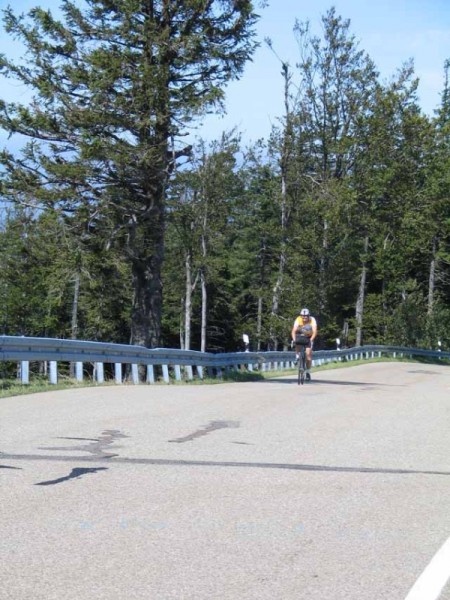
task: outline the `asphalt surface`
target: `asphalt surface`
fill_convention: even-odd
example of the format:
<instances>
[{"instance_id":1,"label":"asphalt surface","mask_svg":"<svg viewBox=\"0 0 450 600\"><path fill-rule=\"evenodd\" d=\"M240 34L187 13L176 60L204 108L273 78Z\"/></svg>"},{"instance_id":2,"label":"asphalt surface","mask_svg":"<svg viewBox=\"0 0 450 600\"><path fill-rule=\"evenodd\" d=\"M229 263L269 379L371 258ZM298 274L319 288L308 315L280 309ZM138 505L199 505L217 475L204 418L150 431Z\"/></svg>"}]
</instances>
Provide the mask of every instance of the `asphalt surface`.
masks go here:
<instances>
[{"instance_id":1,"label":"asphalt surface","mask_svg":"<svg viewBox=\"0 0 450 600\"><path fill-rule=\"evenodd\" d=\"M434 555L450 535L450 368L412 363L377 363L315 373L311 383L300 387L293 376L263 382L180 386L117 386L58 391L0 400L0 504L1 600L212 600L403 600ZM440 598L450 599L450 587L446 587Z\"/></svg>"}]
</instances>

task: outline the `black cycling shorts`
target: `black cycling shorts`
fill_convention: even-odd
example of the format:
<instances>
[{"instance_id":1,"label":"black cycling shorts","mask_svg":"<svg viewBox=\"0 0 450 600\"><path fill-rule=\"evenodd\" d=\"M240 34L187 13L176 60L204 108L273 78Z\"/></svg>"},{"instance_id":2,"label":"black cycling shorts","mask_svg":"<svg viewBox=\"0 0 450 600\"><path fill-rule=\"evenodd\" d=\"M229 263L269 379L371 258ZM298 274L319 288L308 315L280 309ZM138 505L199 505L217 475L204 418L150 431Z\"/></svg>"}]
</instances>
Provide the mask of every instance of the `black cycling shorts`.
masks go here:
<instances>
[{"instance_id":1,"label":"black cycling shorts","mask_svg":"<svg viewBox=\"0 0 450 600\"><path fill-rule=\"evenodd\" d=\"M298 345L302 345L308 348L311 348L311 339L307 336L300 334L296 334L295 344Z\"/></svg>"}]
</instances>

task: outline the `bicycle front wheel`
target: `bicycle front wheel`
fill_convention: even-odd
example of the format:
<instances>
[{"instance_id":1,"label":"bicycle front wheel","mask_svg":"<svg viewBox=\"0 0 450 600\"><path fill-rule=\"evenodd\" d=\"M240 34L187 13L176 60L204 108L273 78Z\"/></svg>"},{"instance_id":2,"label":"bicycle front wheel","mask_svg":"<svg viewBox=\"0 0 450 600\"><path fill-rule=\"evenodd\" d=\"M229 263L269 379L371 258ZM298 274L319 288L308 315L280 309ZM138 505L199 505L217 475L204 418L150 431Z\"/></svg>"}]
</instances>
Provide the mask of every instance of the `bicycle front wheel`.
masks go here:
<instances>
[{"instance_id":1,"label":"bicycle front wheel","mask_svg":"<svg viewBox=\"0 0 450 600\"><path fill-rule=\"evenodd\" d=\"M303 385L305 380L306 360L305 352L303 348L302 349L299 359L298 380L298 385Z\"/></svg>"}]
</instances>

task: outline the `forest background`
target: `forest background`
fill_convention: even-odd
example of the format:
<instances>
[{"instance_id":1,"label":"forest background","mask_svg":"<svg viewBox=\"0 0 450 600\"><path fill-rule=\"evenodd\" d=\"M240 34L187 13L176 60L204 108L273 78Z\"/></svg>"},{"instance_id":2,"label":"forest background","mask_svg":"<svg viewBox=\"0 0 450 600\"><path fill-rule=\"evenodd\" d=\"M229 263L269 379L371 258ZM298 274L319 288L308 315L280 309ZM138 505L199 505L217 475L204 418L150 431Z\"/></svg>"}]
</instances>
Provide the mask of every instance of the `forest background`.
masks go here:
<instances>
[{"instance_id":1,"label":"forest background","mask_svg":"<svg viewBox=\"0 0 450 600\"><path fill-rule=\"evenodd\" d=\"M64 1L65 24L41 9L21 20L9 9L5 14L6 31L27 44L29 63L20 67L4 56L0 62L1 73L24 81L36 94L27 106L0 101L0 127L29 140L21 152L2 151L0 194L5 207L0 233L0 322L3 334L86 339L214 351L242 349L242 333L250 335L252 350L283 349L289 342L291 325L300 308L307 305L319 321L318 347L334 347L336 337L346 346L374 343L450 348L450 93L447 62L443 66L441 102L433 117L423 114L417 96L418 81L412 63L402 64L390 82L382 82L375 64L355 39L348 22L332 8L322 17L322 36L313 35L307 22L296 22L294 34L298 44L298 61L294 66L280 58L269 40L254 39L255 9L252 2L147 2L90 0L84 13L77 5ZM189 126L208 111L220 110L226 82L239 76L258 43L266 43L279 61L285 108L267 138L244 144L237 128L223 133L217 140L182 143Z\"/></svg>"}]
</instances>

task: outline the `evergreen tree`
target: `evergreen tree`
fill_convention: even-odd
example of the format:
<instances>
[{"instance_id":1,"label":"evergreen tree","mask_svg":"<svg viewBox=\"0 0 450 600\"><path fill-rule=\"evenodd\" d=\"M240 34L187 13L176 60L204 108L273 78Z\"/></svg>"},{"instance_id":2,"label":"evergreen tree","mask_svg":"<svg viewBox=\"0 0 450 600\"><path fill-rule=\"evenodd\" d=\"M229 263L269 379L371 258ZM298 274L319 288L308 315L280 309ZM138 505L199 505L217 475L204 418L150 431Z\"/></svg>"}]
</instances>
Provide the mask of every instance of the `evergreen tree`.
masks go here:
<instances>
[{"instance_id":1,"label":"evergreen tree","mask_svg":"<svg viewBox=\"0 0 450 600\"><path fill-rule=\"evenodd\" d=\"M369 292L379 296L379 312L378 335L383 339L393 341L392 322L397 321L396 330L400 332L399 323L406 313L401 306L408 298L409 311L413 297L420 302L417 289L418 258L422 252L416 231L424 195L424 159L430 132L429 120L420 113L416 94L417 82L412 64L406 64L399 71L391 83L377 90L376 101L372 114L366 119L362 150L355 167L355 184L357 191L357 219L364 224L370 244L366 259L372 270L371 279L368 283ZM416 309L419 314L423 310L420 305ZM373 327L371 336L376 334Z\"/></svg>"},{"instance_id":2,"label":"evergreen tree","mask_svg":"<svg viewBox=\"0 0 450 600\"><path fill-rule=\"evenodd\" d=\"M0 58L1 73L20 81L34 92L33 99L28 106L0 101L0 127L11 133L18 133L30 139L19 158L6 150L0 156L5 173L0 191L5 198L31 205L54 207L76 214L81 209L89 214L92 222L101 221L106 236L121 246L130 266L132 287L131 343L152 346L159 343L162 302L161 269L164 255L165 197L169 177L177 162L190 154L190 148L181 143L186 126L207 111L222 109L225 83L239 76L255 48L253 27L257 19L252 2L245 0L186 0L180 3L169 0L87 0L81 9L78 3L63 0L61 7L63 20L55 19L50 12L36 7L26 16L16 16L10 8L5 11L5 31L24 43L27 49L26 64L16 64L4 57Z\"/></svg>"},{"instance_id":3,"label":"evergreen tree","mask_svg":"<svg viewBox=\"0 0 450 600\"><path fill-rule=\"evenodd\" d=\"M302 91L297 110L297 150L303 158L303 169L297 176L303 179L305 191L297 208L297 229L305 234L299 248L310 258L302 260L303 264L292 271L303 272L304 303L321 316L321 334L336 335L336 327L331 300L336 300L336 287L347 284L347 291L357 296L356 311L362 317L366 272L366 264L349 263L348 243L350 239L353 247L361 240L363 257L368 242L365 230L352 224L353 230L349 236L349 219L356 199L352 182L356 159L361 150L363 120L373 111L374 95L378 85L378 73L372 60L360 47L350 31L350 21L342 19L332 7L322 19L323 37L311 36L309 23L296 23L295 30L300 52L297 87ZM314 289L309 282L318 281Z\"/></svg>"},{"instance_id":4,"label":"evergreen tree","mask_svg":"<svg viewBox=\"0 0 450 600\"><path fill-rule=\"evenodd\" d=\"M184 277L183 310L184 318L183 322L182 347L190 349L193 303L200 307L200 350L205 352L206 346L223 348L226 324L232 321L226 315L230 302L222 302L222 310L218 310L216 306L227 293L227 284L220 279L227 278L227 255L226 251L229 241L229 229L234 227L233 215L236 196L239 194L239 182L235 172L237 155L239 148L239 137L233 131L223 134L221 140L207 144L202 139L194 149L190 168L181 170L177 175L171 188L170 207L170 218L171 230L177 237L177 241L170 246L179 256L179 264L184 266L173 274L173 278L179 281L181 273ZM194 287L200 292L200 300L195 301L193 297ZM179 310L180 306L177 300L175 304L175 311Z\"/></svg>"},{"instance_id":5,"label":"evergreen tree","mask_svg":"<svg viewBox=\"0 0 450 600\"><path fill-rule=\"evenodd\" d=\"M424 200L420 213L417 217L418 225L415 230L415 238L421 240L421 257L423 257L423 271L426 278L427 292L426 296L427 306L427 344L432 348L436 348L439 340L444 342L447 348L450 343L450 185L450 85L449 81L450 61L446 60L444 67L444 86L440 104L433 122L433 132L426 159Z\"/></svg>"},{"instance_id":6,"label":"evergreen tree","mask_svg":"<svg viewBox=\"0 0 450 600\"><path fill-rule=\"evenodd\" d=\"M280 339L285 339L286 333L285 323L280 327L281 314L276 321L272 315L274 291L274 283L280 275L279 266L280 233L281 227L279 198L280 194L280 179L278 173L278 166L267 154L267 145L261 140L244 151L243 162L238 172L241 192L236 199L235 209L227 252L229 299L236 321L234 325L235 347L241 347L243 334L249 334L251 347L254 351L273 347L274 334ZM287 287L285 281L281 293Z\"/></svg>"},{"instance_id":7,"label":"evergreen tree","mask_svg":"<svg viewBox=\"0 0 450 600\"><path fill-rule=\"evenodd\" d=\"M0 233L0 251L3 267L0 273L1 306L0 310L3 333L15 335L73 338L82 337L86 339L115 341L125 343L129 338L129 302L132 294L126 284L129 278L121 256L111 250L105 253L103 248L95 243L95 236L91 234L83 237L80 233L80 223L74 223L63 218L54 211L36 211L19 207L8 215Z\"/></svg>"}]
</instances>

